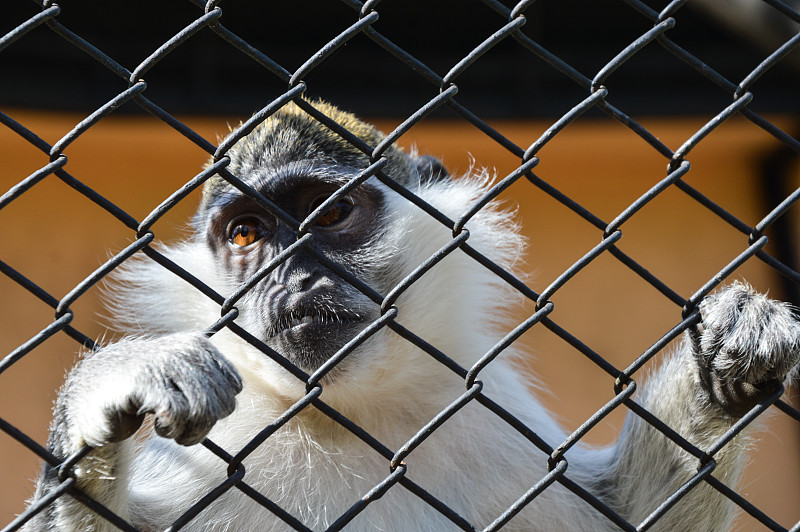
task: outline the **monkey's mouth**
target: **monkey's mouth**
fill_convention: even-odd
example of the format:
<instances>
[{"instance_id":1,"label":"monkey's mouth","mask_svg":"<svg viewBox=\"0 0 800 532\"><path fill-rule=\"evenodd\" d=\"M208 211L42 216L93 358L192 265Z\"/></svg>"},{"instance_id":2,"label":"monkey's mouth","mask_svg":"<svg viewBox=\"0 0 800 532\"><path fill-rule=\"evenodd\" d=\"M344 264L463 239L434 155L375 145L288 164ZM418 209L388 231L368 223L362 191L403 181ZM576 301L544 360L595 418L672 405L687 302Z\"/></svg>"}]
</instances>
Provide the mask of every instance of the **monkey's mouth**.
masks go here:
<instances>
[{"instance_id":1,"label":"monkey's mouth","mask_svg":"<svg viewBox=\"0 0 800 532\"><path fill-rule=\"evenodd\" d=\"M353 313L336 313L324 312L317 310L305 310L307 311L290 312L280 317L275 323L271 325L267 331L267 337L270 338L304 333L312 330L339 329L361 321L361 317Z\"/></svg>"},{"instance_id":2,"label":"monkey's mouth","mask_svg":"<svg viewBox=\"0 0 800 532\"><path fill-rule=\"evenodd\" d=\"M268 325L266 332L266 342L294 364L308 372L312 372L316 370L362 331L370 319L369 313L338 305L334 307L327 302L317 305L312 304L294 307L276 316Z\"/></svg>"}]
</instances>

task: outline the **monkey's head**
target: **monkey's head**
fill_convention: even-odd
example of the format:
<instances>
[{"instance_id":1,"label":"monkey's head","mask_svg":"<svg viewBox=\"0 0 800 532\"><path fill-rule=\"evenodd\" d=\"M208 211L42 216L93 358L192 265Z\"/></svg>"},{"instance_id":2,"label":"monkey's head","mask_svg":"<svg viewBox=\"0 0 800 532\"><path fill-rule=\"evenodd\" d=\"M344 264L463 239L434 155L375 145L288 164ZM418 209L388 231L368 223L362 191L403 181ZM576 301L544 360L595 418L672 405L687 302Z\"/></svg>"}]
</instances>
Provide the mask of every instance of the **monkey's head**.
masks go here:
<instances>
[{"instance_id":1,"label":"monkey's head","mask_svg":"<svg viewBox=\"0 0 800 532\"><path fill-rule=\"evenodd\" d=\"M249 290L237 304L243 326L307 373L315 370L380 315L380 306L323 264L320 256L340 266L383 295L397 283L396 253L398 245L387 201L387 187L372 177L329 206L310 226L311 239ZM284 107L236 143L227 154L231 161L227 169L300 223L333 194L370 165L370 158L292 103ZM218 175L208 180L195 222L198 233L203 236L214 256L220 278L226 279L228 294L233 292L299 239L300 234ZM414 157L392 146L385 153L388 161L383 171L402 185L415 189L425 180L449 178L441 165L432 157ZM376 146L384 136L377 129L329 105L317 103L316 107L370 145Z\"/></svg>"}]
</instances>

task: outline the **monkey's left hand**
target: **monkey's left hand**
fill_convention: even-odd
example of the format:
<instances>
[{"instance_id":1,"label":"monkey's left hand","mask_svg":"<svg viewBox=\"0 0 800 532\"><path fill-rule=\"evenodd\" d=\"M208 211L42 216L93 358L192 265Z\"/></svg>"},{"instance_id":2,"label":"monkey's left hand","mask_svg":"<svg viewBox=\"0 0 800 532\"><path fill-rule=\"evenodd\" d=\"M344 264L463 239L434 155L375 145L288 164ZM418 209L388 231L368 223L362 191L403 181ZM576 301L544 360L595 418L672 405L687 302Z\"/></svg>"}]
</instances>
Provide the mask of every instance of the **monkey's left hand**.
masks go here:
<instances>
[{"instance_id":1,"label":"monkey's left hand","mask_svg":"<svg viewBox=\"0 0 800 532\"><path fill-rule=\"evenodd\" d=\"M700 305L702 321L690 334L701 379L710 396L727 413L735 417L740 417L773 392L800 361L800 323L794 316L789 304L769 299L754 291L750 286L737 282L707 297Z\"/></svg>"}]
</instances>

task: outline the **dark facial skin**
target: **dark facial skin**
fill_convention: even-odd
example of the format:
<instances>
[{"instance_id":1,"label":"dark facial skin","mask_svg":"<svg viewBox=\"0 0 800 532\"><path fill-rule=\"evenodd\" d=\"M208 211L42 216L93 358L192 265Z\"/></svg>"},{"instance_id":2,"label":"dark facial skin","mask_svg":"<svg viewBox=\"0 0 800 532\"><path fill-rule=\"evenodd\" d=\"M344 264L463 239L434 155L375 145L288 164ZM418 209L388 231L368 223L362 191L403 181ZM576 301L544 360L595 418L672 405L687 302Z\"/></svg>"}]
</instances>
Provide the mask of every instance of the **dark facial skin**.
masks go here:
<instances>
[{"instance_id":1,"label":"dark facial skin","mask_svg":"<svg viewBox=\"0 0 800 532\"><path fill-rule=\"evenodd\" d=\"M307 372L313 372L344 345L379 316L379 306L319 262L311 252L302 249L277 267L249 291L237 304L240 311L239 322L268 345ZM231 292L235 290L264 267L285 248L297 241L298 235L273 215L234 189L229 188L211 203L203 217L207 219L207 240L218 261L221 277L230 279ZM313 238L309 246L367 282L378 279L375 267L365 258L375 254L371 250L380 232L383 204L382 193L367 184L363 184L334 203L318 217L310 229ZM253 180L251 185L298 221L302 221L352 177L356 172L341 172L336 176L327 168L315 169L309 165L294 164L289 168L272 169Z\"/></svg>"}]
</instances>

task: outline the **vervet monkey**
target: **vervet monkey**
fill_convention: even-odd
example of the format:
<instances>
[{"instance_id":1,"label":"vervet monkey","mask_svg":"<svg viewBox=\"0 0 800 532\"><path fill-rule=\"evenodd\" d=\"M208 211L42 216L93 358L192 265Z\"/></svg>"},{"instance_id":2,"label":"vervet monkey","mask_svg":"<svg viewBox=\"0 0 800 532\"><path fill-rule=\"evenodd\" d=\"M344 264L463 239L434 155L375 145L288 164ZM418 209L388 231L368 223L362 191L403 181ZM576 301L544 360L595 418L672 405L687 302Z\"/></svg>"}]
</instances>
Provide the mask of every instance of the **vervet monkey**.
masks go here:
<instances>
[{"instance_id":1,"label":"vervet monkey","mask_svg":"<svg viewBox=\"0 0 800 532\"><path fill-rule=\"evenodd\" d=\"M227 478L225 463L199 443L207 436L232 456L303 397L307 386L281 365L226 328L208 338L202 331L220 318L220 305L147 258L126 265L114 286L112 308L129 332L124 339L85 355L69 375L57 399L48 446L57 457L68 457L87 444L95 448L73 469L79 488L142 530L162 530ZM238 299L236 323L308 374L313 373L350 340L382 316L380 305L322 263L331 260L384 296L453 237L451 230L373 176L328 206L309 229L313 239ZM708 449L746 412L774 391L798 362L800 327L789 307L736 282L703 300L700 321L633 399L700 449ZM245 458L243 481L314 530L324 529L391 474L389 461L339 424L309 404ZM404 457L405 476L479 528L486 527L548 473L548 458L522 434L484 406L472 400ZM464 379L385 326L349 353L321 380L322 400L395 452L466 390ZM367 156L291 103L254 129L228 150L229 170L297 220L302 220L371 163ZM497 344L510 287L484 266L457 248L396 298L397 322L467 369ZM266 264L298 239L296 231L217 175L206 183L191 237L161 252L227 298ZM698 470L699 461L633 413L614 447L591 449L578 445L566 451L567 476L636 526ZM487 191L487 179L471 175L452 180L438 161L389 147L384 173L454 220ZM508 362L519 355L513 345L478 373L482 393L514 415L548 444L557 448L567 437ZM582 531L619 530L610 520L556 481L506 524L506 531ZM395 484L348 523L348 530L421 531L455 530L457 525L404 487ZM182 530L285 530L290 526L234 487L185 525ZM703 482L665 513L652 529L668 531L724 531L731 527L731 502ZM468 221L469 245L512 272L524 245L510 214L491 203ZM64 494L28 523L28 530L109 530L114 528L71 496ZM739 435L715 454L715 477L735 487L745 460L746 434ZM315 103L316 108L374 147L385 137L373 127L325 103ZM58 473L46 464L34 498L45 497L58 483ZM130 438L150 413L155 433Z\"/></svg>"}]
</instances>

